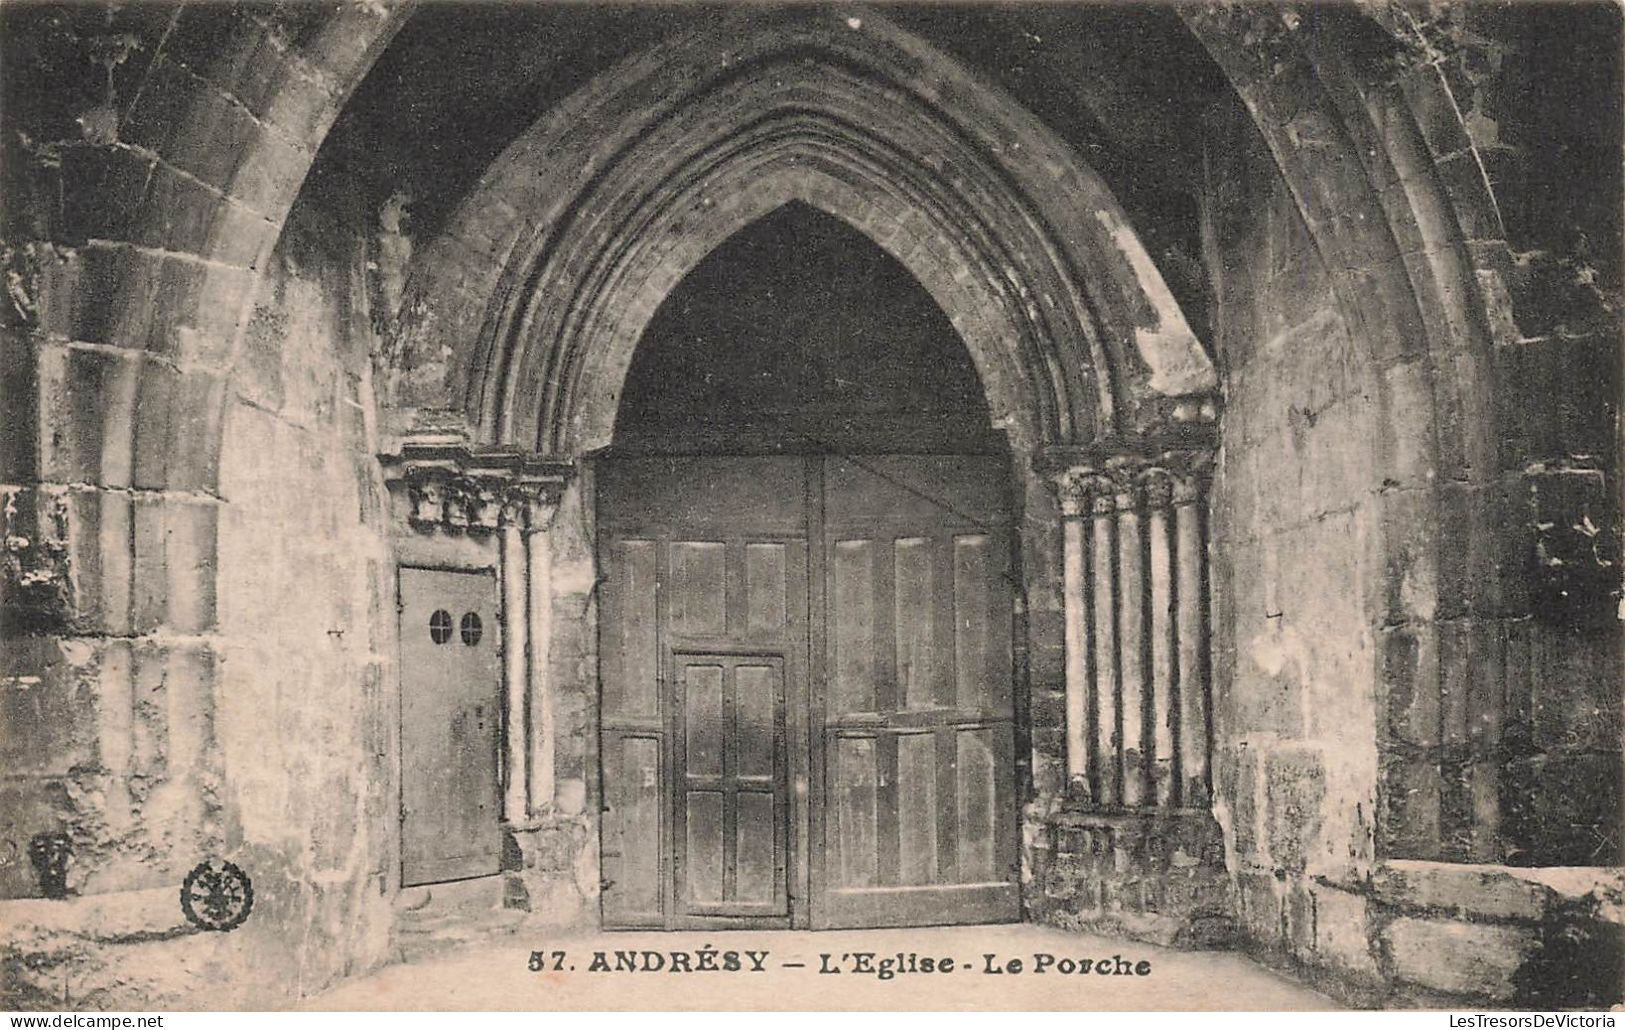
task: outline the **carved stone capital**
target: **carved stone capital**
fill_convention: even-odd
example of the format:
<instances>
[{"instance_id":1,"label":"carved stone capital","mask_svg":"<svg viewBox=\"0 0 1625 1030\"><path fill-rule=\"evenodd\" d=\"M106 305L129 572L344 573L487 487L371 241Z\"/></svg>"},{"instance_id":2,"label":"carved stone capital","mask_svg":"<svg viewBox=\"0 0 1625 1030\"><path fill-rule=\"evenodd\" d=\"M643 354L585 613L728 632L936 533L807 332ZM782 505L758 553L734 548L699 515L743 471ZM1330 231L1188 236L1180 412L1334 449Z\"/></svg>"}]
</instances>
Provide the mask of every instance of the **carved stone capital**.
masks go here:
<instances>
[{"instance_id":1,"label":"carved stone capital","mask_svg":"<svg viewBox=\"0 0 1625 1030\"><path fill-rule=\"evenodd\" d=\"M399 454L380 456L391 493L404 496L406 519L414 528L481 534L512 526L532 531L547 529L574 465L566 459L549 458L504 448L471 448L458 442L432 441L407 441Z\"/></svg>"},{"instance_id":2,"label":"carved stone capital","mask_svg":"<svg viewBox=\"0 0 1625 1030\"><path fill-rule=\"evenodd\" d=\"M557 484L529 482L516 484L507 488L504 494L504 513L508 523L520 526L528 532L543 532L550 528L561 498L563 482Z\"/></svg>"},{"instance_id":3,"label":"carved stone capital","mask_svg":"<svg viewBox=\"0 0 1625 1030\"><path fill-rule=\"evenodd\" d=\"M1113 485L1114 510L1121 512L1134 511L1143 506L1144 495L1140 479L1142 463L1138 455L1122 454L1109 457L1106 461L1106 472Z\"/></svg>"},{"instance_id":4,"label":"carved stone capital","mask_svg":"<svg viewBox=\"0 0 1625 1030\"><path fill-rule=\"evenodd\" d=\"M1087 466L1074 466L1062 469L1053 476L1051 481L1057 493L1063 516L1076 517L1094 512L1103 498L1109 502L1115 488L1112 479L1099 468Z\"/></svg>"},{"instance_id":5,"label":"carved stone capital","mask_svg":"<svg viewBox=\"0 0 1625 1030\"><path fill-rule=\"evenodd\" d=\"M1159 457L1160 464L1168 470L1172 487L1171 503L1177 506L1195 503L1206 496L1211 479L1214 460L1214 452L1204 449L1188 449L1167 452Z\"/></svg>"},{"instance_id":6,"label":"carved stone capital","mask_svg":"<svg viewBox=\"0 0 1625 1030\"><path fill-rule=\"evenodd\" d=\"M1160 465L1154 465L1141 470L1136 477L1143 493L1145 505L1150 509L1169 508L1176 489L1177 476L1167 468Z\"/></svg>"},{"instance_id":7,"label":"carved stone capital","mask_svg":"<svg viewBox=\"0 0 1625 1030\"><path fill-rule=\"evenodd\" d=\"M1194 503L1206 494L1213 461L1213 451L1205 447L1142 448L1125 445L1115 448L1059 450L1049 457L1050 479L1055 488L1064 516L1098 515Z\"/></svg>"}]
</instances>

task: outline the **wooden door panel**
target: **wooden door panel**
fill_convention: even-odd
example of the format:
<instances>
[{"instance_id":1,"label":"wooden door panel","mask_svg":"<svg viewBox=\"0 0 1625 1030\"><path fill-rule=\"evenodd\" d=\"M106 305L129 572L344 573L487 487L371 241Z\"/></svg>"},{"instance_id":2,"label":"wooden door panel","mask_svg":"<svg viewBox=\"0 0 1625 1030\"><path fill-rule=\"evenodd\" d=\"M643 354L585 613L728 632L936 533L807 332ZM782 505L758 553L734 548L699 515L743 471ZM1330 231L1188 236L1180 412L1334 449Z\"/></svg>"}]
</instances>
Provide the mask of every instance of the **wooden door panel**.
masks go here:
<instances>
[{"instance_id":1,"label":"wooden door panel","mask_svg":"<svg viewBox=\"0 0 1625 1030\"><path fill-rule=\"evenodd\" d=\"M617 926L660 926L663 920L663 830L664 786L660 775L662 742L659 734L606 733L603 756L605 801L601 831L601 854L605 924Z\"/></svg>"},{"instance_id":2,"label":"wooden door panel","mask_svg":"<svg viewBox=\"0 0 1625 1030\"><path fill-rule=\"evenodd\" d=\"M721 905L725 898L724 877L725 853L724 843L725 823L723 795L718 791L687 791L684 798L683 818L685 829L685 847L678 866L680 881L679 890L686 913L708 912Z\"/></svg>"},{"instance_id":3,"label":"wooden door panel","mask_svg":"<svg viewBox=\"0 0 1625 1030\"><path fill-rule=\"evenodd\" d=\"M795 768L805 777L806 747L792 754L791 733L805 739L805 721L788 708L789 683L805 663L806 550L803 541L735 539L716 540L612 538L601 541L602 553L625 565L604 573L601 671L605 679L601 729L604 794L601 852L604 871L603 910L606 927L788 924L792 805L789 784ZM648 660L654 647L665 653L662 664Z\"/></svg>"},{"instance_id":4,"label":"wooden door panel","mask_svg":"<svg viewBox=\"0 0 1625 1030\"><path fill-rule=\"evenodd\" d=\"M783 856L778 840L778 824L782 809L780 801L770 792L740 792L737 797L737 820L734 897L742 905L773 907L775 914L781 914Z\"/></svg>"},{"instance_id":5,"label":"wooden door panel","mask_svg":"<svg viewBox=\"0 0 1625 1030\"><path fill-rule=\"evenodd\" d=\"M794 537L804 534L806 519L804 462L798 458L750 457L623 459L601 463L595 485L600 524L616 532L627 531L633 536L646 529L656 529L682 539L720 539L730 534Z\"/></svg>"},{"instance_id":6,"label":"wooden door panel","mask_svg":"<svg viewBox=\"0 0 1625 1030\"><path fill-rule=\"evenodd\" d=\"M1000 464L975 458L830 459L825 480L828 666L832 673L822 708L826 854L814 921L826 927L1011 920L1018 916L1011 649L1008 508L1003 505Z\"/></svg>"},{"instance_id":7,"label":"wooden door panel","mask_svg":"<svg viewBox=\"0 0 1625 1030\"><path fill-rule=\"evenodd\" d=\"M839 734L833 737L833 752L829 764L829 790L825 793L833 802L830 841L835 853L833 882L837 888L862 888L874 886L878 881L878 768L875 737Z\"/></svg>"},{"instance_id":8,"label":"wooden door panel","mask_svg":"<svg viewBox=\"0 0 1625 1030\"><path fill-rule=\"evenodd\" d=\"M952 616L954 631L955 700L960 709L992 709L1003 711L1009 708L1010 697L1006 684L1010 675L1011 623L1009 618L1007 554L1000 554L997 537L984 533L965 533L953 535L953 572Z\"/></svg>"},{"instance_id":9,"label":"wooden door panel","mask_svg":"<svg viewBox=\"0 0 1625 1030\"><path fill-rule=\"evenodd\" d=\"M657 540L647 539L616 539L607 544L608 559L603 591L604 616L601 637L602 716L607 719L628 718L656 719L659 715L658 686L659 651L657 633Z\"/></svg>"},{"instance_id":10,"label":"wooden door panel","mask_svg":"<svg viewBox=\"0 0 1625 1030\"><path fill-rule=\"evenodd\" d=\"M997 771L1009 754L1004 727L958 729L955 733L954 789L956 800L957 881L967 883L989 882L1000 877L1002 872L997 868L999 837L1000 778Z\"/></svg>"},{"instance_id":11,"label":"wooden door panel","mask_svg":"<svg viewBox=\"0 0 1625 1030\"><path fill-rule=\"evenodd\" d=\"M670 558L668 612L670 630L674 635L694 637L719 636L727 632L727 607L730 593L725 587L728 552L727 543L719 541L678 540L671 543L669 552Z\"/></svg>"},{"instance_id":12,"label":"wooden door panel","mask_svg":"<svg viewBox=\"0 0 1625 1030\"><path fill-rule=\"evenodd\" d=\"M876 710L876 665L874 593L874 547L870 540L836 540L829 559L830 585L828 590L832 680L830 710L841 713L870 712Z\"/></svg>"},{"instance_id":13,"label":"wooden door panel","mask_svg":"<svg viewBox=\"0 0 1625 1030\"><path fill-rule=\"evenodd\" d=\"M938 777L939 760L935 733L920 732L897 735L897 779L899 799L898 820L899 884L918 886L939 882L938 825L939 810ZM953 882L950 876L942 882Z\"/></svg>"},{"instance_id":14,"label":"wooden door panel","mask_svg":"<svg viewBox=\"0 0 1625 1030\"><path fill-rule=\"evenodd\" d=\"M407 886L495 874L500 865L499 802L497 759L500 725L499 690L500 623L494 574L404 567L400 568L402 883Z\"/></svg>"},{"instance_id":15,"label":"wooden door panel","mask_svg":"<svg viewBox=\"0 0 1625 1030\"><path fill-rule=\"evenodd\" d=\"M802 488L800 459L665 459L625 463L601 480L601 512L602 600L605 921L608 926L662 926L896 925L1008 920L1017 915L1008 509L1001 462L971 458L810 459L819 488ZM805 690L809 612L817 613L817 697ZM809 585L805 531L818 530L817 579Z\"/></svg>"},{"instance_id":16,"label":"wooden door panel","mask_svg":"<svg viewBox=\"0 0 1625 1030\"><path fill-rule=\"evenodd\" d=\"M724 739L726 735L723 695L724 670L721 664L693 664L682 667L681 680L683 710L685 771L691 782L705 782L707 786L714 787L710 780L722 778L724 770Z\"/></svg>"},{"instance_id":17,"label":"wooden door panel","mask_svg":"<svg viewBox=\"0 0 1625 1030\"><path fill-rule=\"evenodd\" d=\"M787 544L774 542L759 542L744 544L745 579L744 584L745 631L749 639L780 636L786 632L790 605ZM806 599L802 597L794 599L804 605Z\"/></svg>"},{"instance_id":18,"label":"wooden door panel","mask_svg":"<svg viewBox=\"0 0 1625 1030\"><path fill-rule=\"evenodd\" d=\"M757 789L771 790L781 772L778 753L783 737L779 674L774 665L740 663L734 667L735 686L736 756L734 772L739 782Z\"/></svg>"},{"instance_id":19,"label":"wooden door panel","mask_svg":"<svg viewBox=\"0 0 1625 1030\"><path fill-rule=\"evenodd\" d=\"M824 465L827 522L838 533L844 525L871 526L888 524L929 527L952 524L1006 526L1009 520L1008 464L1000 459L975 456L866 455L860 458L829 458Z\"/></svg>"},{"instance_id":20,"label":"wooden door panel","mask_svg":"<svg viewBox=\"0 0 1625 1030\"><path fill-rule=\"evenodd\" d=\"M894 596L895 664L897 685L896 704L899 709L938 707L937 656L933 639L935 622L932 541L923 537L902 537L892 542Z\"/></svg>"}]
</instances>

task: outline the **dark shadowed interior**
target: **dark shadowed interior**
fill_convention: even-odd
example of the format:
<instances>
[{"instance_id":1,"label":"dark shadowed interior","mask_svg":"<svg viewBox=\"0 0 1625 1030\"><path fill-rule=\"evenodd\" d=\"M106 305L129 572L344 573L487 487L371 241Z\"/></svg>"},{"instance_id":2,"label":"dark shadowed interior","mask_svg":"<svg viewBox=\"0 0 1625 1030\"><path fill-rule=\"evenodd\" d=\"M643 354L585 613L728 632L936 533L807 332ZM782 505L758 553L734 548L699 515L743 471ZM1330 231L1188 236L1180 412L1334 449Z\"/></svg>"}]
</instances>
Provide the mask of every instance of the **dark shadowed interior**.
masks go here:
<instances>
[{"instance_id":1,"label":"dark shadowed interior","mask_svg":"<svg viewBox=\"0 0 1625 1030\"><path fill-rule=\"evenodd\" d=\"M979 451L998 444L976 372L949 319L907 270L859 231L802 203L792 202L731 237L696 266L666 298L645 331L626 382L616 426L617 451L738 453Z\"/></svg>"}]
</instances>

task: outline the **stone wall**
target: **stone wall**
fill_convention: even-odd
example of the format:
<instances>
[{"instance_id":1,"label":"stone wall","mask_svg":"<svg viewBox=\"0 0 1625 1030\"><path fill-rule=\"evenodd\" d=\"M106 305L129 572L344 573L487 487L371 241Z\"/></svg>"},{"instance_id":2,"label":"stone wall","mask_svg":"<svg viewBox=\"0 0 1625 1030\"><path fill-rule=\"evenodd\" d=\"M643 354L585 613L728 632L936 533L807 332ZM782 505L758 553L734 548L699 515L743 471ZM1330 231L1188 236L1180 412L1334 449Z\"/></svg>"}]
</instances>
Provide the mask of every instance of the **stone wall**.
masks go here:
<instances>
[{"instance_id":1,"label":"stone wall","mask_svg":"<svg viewBox=\"0 0 1625 1030\"><path fill-rule=\"evenodd\" d=\"M1122 934L1160 944L1189 948L1228 946L1236 941L1234 894L1224 860L1224 841L1212 819L1154 811L1100 812L1062 810L1030 825L1029 881L1023 901L1032 920L1072 930Z\"/></svg>"},{"instance_id":2,"label":"stone wall","mask_svg":"<svg viewBox=\"0 0 1625 1030\"><path fill-rule=\"evenodd\" d=\"M1022 493L1025 608L1017 664L1029 687L1025 871L1030 915L1181 939L1168 932L1168 898L1216 915L1228 889L1246 939L1260 951L1383 999L1598 1004L1619 994L1619 11L1607 5L1185 6L1143 22L1178 34L1177 58L1146 64L1148 79L1208 84L1174 101L1113 99L1099 127L1065 123L1102 85L1074 81L1083 102L1034 106L1034 93L1072 97L1014 72L994 73L1015 97L983 91L986 69L959 68L868 15L829 23L806 37L969 114L952 121L978 137L919 135L929 120L898 122L892 143L921 159L889 169L896 182L843 186L796 156L773 168L734 168L710 196L632 242L665 241L629 267L639 286L612 344L627 361L643 315L721 237L790 198L820 202L905 256L978 356L997 420L1015 433ZM394 320L368 306L433 305L434 330L381 357L401 403L458 422L494 352L527 340L482 336L514 272L559 272L522 253L580 197L640 196L703 138L732 141L733 108L698 104L671 117L670 137L637 148L601 196L577 174L636 137L646 143L650 97L687 73L661 59L682 54L697 82L738 38L659 42L676 27L647 28L650 51L612 95L559 102L597 70L544 24L557 59L529 102L552 111L529 135L501 120L427 160L413 179L389 168L425 147L422 136L369 163L368 132L398 115L403 77L416 106L440 94L438 74L398 75L365 88L349 143L316 160L329 128L407 10L389 5L0 5L0 921L9 932L3 977L10 1003L134 1007L276 1003L382 959L396 880L393 617L387 601L406 538L383 512L368 329ZM1077 255L1078 281L1132 284L1110 228L1126 218L1097 171L1126 186L1150 153L1174 170L1167 188L1200 194L1205 296L1227 399L1212 509L1215 813L1220 830L1066 811L1061 515L1035 468L1038 444L1093 434L1096 386L1141 388L1140 314L1123 312L1095 355L1078 346L1090 321L1038 312L1074 293L1016 215L1000 218L998 261L978 247L951 202L911 210L897 182L939 182L950 199L1000 184L979 157L996 153ZM589 466L564 494L549 540L550 796L538 798L509 861L509 901L553 926L596 919L595 579ZM258 881L257 915L241 931L200 935L180 918L174 892L187 868L211 854L236 858ZM616 365L596 366L574 407L535 440L606 443ZM440 239L421 249L408 285L403 193L456 165L464 179L434 204ZM789 63L795 90L855 113L859 125L895 117L872 92ZM448 25L426 20L415 34L422 68L454 68L439 49ZM1119 397L1124 432L1162 416L1140 393ZM564 270L596 259L607 236L576 232ZM491 110L480 73L464 67L459 104ZM778 96L775 77L745 84L739 111ZM747 34L760 57L778 52L770 15ZM1222 94L1204 132L1179 131ZM1069 60L1055 55L1047 75L1066 86ZM565 356L600 361L597 337ZM1163 73L1213 57L1194 79ZM348 172L371 200L353 207Z\"/></svg>"},{"instance_id":3,"label":"stone wall","mask_svg":"<svg viewBox=\"0 0 1625 1030\"><path fill-rule=\"evenodd\" d=\"M1286 183L1270 174L1276 161L1240 109L1218 107L1211 116L1204 238L1227 409L1214 497L1216 811L1224 828L1242 930L1249 944L1358 1002L1392 1004L1599 1004L1619 998L1618 693L1597 679L1617 667L1618 625L1604 625L1613 534L1590 514L1616 510L1592 491L1608 481L1614 408L1571 380L1617 382L1617 352L1594 348L1594 329L1566 332L1561 325L1598 325L1598 305L1522 276L1493 312L1525 327L1495 347L1494 389L1445 363L1416 376L1414 358L1373 346L1372 323L1350 319L1327 261ZM1457 479L1441 440L1464 431L1463 415L1434 407L1452 375L1496 412L1500 469L1470 468ZM1511 866L1591 866L1557 878Z\"/></svg>"},{"instance_id":4,"label":"stone wall","mask_svg":"<svg viewBox=\"0 0 1625 1030\"><path fill-rule=\"evenodd\" d=\"M1404 417L1405 409L1384 411L1375 381L1338 312L1326 273L1283 183L1268 174L1269 158L1237 111L1218 113L1205 246L1215 282L1218 351L1227 386L1223 442L1213 488L1214 704L1216 811L1225 829L1244 930L1255 940L1292 942L1300 949L1333 952L1338 942L1316 940L1311 912L1314 877L1369 869L1375 856L1377 650L1385 525L1375 499L1381 490L1403 491L1399 469L1379 470L1371 449L1379 417ZM1425 422L1427 412L1413 399L1409 417Z\"/></svg>"},{"instance_id":5,"label":"stone wall","mask_svg":"<svg viewBox=\"0 0 1625 1030\"><path fill-rule=\"evenodd\" d=\"M394 558L388 545L387 511L372 424L371 328L364 297L367 220L341 183L317 184L294 209L252 308L235 394L227 403L220 463L221 520L218 577L224 670L214 713L229 813L223 847L256 876L266 948L278 949L280 963L266 970L266 981L282 992L291 980L299 991L384 960L397 870L397 697ZM302 944L289 949L289 926L302 927Z\"/></svg>"},{"instance_id":6,"label":"stone wall","mask_svg":"<svg viewBox=\"0 0 1625 1030\"><path fill-rule=\"evenodd\" d=\"M388 947L395 819L392 578L370 419L370 330L359 292L363 249L356 215L338 190L298 208L249 300L242 344L220 395L218 477L187 490L148 488L119 456L120 443L161 431L178 463L212 430L195 402L174 422L153 424L166 410L137 405L128 424L94 403L91 388L140 376L189 380L186 364L42 333L18 345L16 368L37 360L42 409L79 414L42 427L42 454L77 467L50 468L51 485L15 494L44 499L71 604L73 636L8 629L7 736L6 836L20 854L38 834L61 834L69 847L62 899L0 903L11 936L5 955L7 1001L23 1007L237 1006L278 1004L383 961ZM254 911L245 925L228 934L200 932L181 916L179 883L193 864L211 856L233 861L254 880ZM26 859L3 866L11 898L50 893ZM132 533L134 562L121 565L100 537Z\"/></svg>"},{"instance_id":7,"label":"stone wall","mask_svg":"<svg viewBox=\"0 0 1625 1030\"><path fill-rule=\"evenodd\" d=\"M548 536L552 562L549 595L551 633L546 655L538 658L544 668L552 704L553 791L550 798L535 798L539 811L534 827L517 833L522 859L509 887L509 905L528 910L532 920L543 927L595 928L599 923L599 845L598 678L596 526L593 519L591 470L581 470L562 496Z\"/></svg>"}]
</instances>

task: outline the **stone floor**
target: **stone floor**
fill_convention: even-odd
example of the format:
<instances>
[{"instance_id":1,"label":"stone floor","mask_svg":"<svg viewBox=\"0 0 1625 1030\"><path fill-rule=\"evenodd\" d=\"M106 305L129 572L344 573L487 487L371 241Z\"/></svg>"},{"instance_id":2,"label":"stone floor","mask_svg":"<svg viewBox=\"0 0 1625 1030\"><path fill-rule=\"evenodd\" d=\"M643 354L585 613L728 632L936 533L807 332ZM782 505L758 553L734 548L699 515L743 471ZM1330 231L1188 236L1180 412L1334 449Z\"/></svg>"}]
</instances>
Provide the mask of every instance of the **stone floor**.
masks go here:
<instances>
[{"instance_id":1,"label":"stone floor","mask_svg":"<svg viewBox=\"0 0 1625 1030\"><path fill-rule=\"evenodd\" d=\"M1235 953L1174 951L1119 939L1073 934L1031 924L858 931L619 932L557 938L530 932L390 967L308 1000L303 1007L312 1010L369 1010L378 1009L524 1011L561 1010L868 1010L898 1008L935 1010L1323 1010L1337 1007L1331 1000ZM898 953L955 959L952 973L904 973L888 979L855 970L856 953L874 953L873 964ZM719 965L736 951L740 972L672 972L673 952L686 953L689 965L699 965L698 949L717 949ZM1063 961L1110 961L1113 975L1059 971ZM614 971L616 952L638 951L636 972ZM987 973L989 953L999 967L1019 958L1021 972ZM824 976L818 972L823 953L844 973ZM543 952L544 971L531 972L532 949ZM602 952L611 971L591 971L596 952ZM1034 971L1035 955L1056 958L1042 973ZM766 970L752 973L751 950Z\"/></svg>"}]
</instances>

